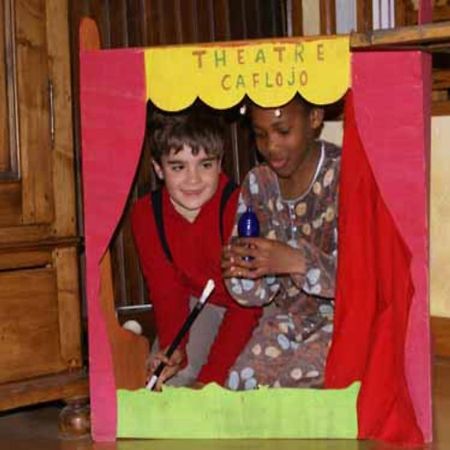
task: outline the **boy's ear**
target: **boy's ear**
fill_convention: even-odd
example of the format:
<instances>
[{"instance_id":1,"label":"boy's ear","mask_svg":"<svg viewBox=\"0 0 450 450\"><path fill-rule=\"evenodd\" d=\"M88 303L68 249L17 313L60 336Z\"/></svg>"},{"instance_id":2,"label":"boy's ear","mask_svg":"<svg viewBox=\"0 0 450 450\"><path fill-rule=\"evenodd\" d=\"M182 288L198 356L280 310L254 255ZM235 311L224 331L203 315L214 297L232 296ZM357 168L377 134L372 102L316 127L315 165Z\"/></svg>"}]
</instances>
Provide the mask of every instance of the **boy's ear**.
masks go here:
<instances>
[{"instance_id":1,"label":"boy's ear","mask_svg":"<svg viewBox=\"0 0 450 450\"><path fill-rule=\"evenodd\" d=\"M151 160L152 164L155 171L155 172L160 180L164 180L164 174L160 165L153 159Z\"/></svg>"},{"instance_id":2,"label":"boy's ear","mask_svg":"<svg viewBox=\"0 0 450 450\"><path fill-rule=\"evenodd\" d=\"M313 108L310 113L310 124L312 128L313 129L317 130L318 129L322 126L324 118L324 109L322 108Z\"/></svg>"}]
</instances>

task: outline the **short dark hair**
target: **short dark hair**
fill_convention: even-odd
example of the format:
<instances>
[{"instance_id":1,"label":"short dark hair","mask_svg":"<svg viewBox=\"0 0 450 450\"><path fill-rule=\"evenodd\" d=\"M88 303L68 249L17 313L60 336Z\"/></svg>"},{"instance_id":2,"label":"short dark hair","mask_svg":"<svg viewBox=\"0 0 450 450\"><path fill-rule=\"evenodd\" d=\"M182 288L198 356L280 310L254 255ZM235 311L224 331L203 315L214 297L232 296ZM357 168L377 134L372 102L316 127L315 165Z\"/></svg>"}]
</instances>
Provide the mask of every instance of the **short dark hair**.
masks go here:
<instances>
[{"instance_id":1,"label":"short dark hair","mask_svg":"<svg viewBox=\"0 0 450 450\"><path fill-rule=\"evenodd\" d=\"M298 93L296 93L291 100L285 103L277 106L281 108L284 106L293 101L294 101L300 106L301 106L305 113L308 114L315 108L323 108L323 106L317 105L308 101ZM242 103L246 106L246 110L248 110L251 112L252 107L265 108L258 105L251 101L247 103L246 102ZM276 109L276 105L268 108L269 109Z\"/></svg>"},{"instance_id":2,"label":"short dark hair","mask_svg":"<svg viewBox=\"0 0 450 450\"><path fill-rule=\"evenodd\" d=\"M190 147L195 156L199 151L204 150L207 155L221 158L224 151L224 126L221 119L216 114L207 112L202 110L191 110L187 112L175 113L168 113L157 110L153 110L150 115L147 128L151 150L152 157L157 163L161 163L161 159L163 155L168 155L171 150L180 151L185 145Z\"/></svg>"}]
</instances>

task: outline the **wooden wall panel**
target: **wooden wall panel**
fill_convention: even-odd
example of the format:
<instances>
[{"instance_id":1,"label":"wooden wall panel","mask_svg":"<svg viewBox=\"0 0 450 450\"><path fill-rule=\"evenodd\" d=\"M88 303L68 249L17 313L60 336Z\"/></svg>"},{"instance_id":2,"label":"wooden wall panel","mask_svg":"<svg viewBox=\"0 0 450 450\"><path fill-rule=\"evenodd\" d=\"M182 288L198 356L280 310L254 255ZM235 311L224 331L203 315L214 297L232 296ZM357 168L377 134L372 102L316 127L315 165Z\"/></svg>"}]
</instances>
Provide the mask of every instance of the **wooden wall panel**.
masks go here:
<instances>
[{"instance_id":1,"label":"wooden wall panel","mask_svg":"<svg viewBox=\"0 0 450 450\"><path fill-rule=\"evenodd\" d=\"M288 34L292 34L292 36L303 36L303 9L302 0L290 0L290 11L287 11L287 15L289 16L289 21Z\"/></svg>"},{"instance_id":2,"label":"wooden wall panel","mask_svg":"<svg viewBox=\"0 0 450 450\"><path fill-rule=\"evenodd\" d=\"M366 32L371 31L373 27L372 12L372 0L365 0L357 2L357 32ZM399 6L397 5L396 10Z\"/></svg>"},{"instance_id":3,"label":"wooden wall panel","mask_svg":"<svg viewBox=\"0 0 450 450\"><path fill-rule=\"evenodd\" d=\"M229 17L232 18L229 23L230 29L230 33L233 38L231 39L245 39L247 32L247 27L245 13L244 0L229 0Z\"/></svg>"},{"instance_id":4,"label":"wooden wall panel","mask_svg":"<svg viewBox=\"0 0 450 450\"><path fill-rule=\"evenodd\" d=\"M124 47L129 47L127 13L127 4L125 0L109 0L107 10L109 14L109 35L110 41L109 45L111 48Z\"/></svg>"},{"instance_id":5,"label":"wooden wall panel","mask_svg":"<svg viewBox=\"0 0 450 450\"><path fill-rule=\"evenodd\" d=\"M145 45L158 45L162 43L159 27L155 25L160 23L160 10L158 7L160 0L144 0L143 15L141 16L141 20L144 26L145 32L145 37L143 43Z\"/></svg>"},{"instance_id":6,"label":"wooden wall panel","mask_svg":"<svg viewBox=\"0 0 450 450\"><path fill-rule=\"evenodd\" d=\"M48 65L49 75L53 84L53 113L54 118L52 155L54 212L53 233L59 236L73 236L77 235L76 224L77 220L75 207L76 201L74 165L75 160L73 148L72 109L72 98L70 74L70 57L67 52L69 45L69 37L67 29L68 6L66 1L59 0L54 2L46 2L47 17L53 18L47 24Z\"/></svg>"},{"instance_id":7,"label":"wooden wall panel","mask_svg":"<svg viewBox=\"0 0 450 450\"><path fill-rule=\"evenodd\" d=\"M260 10L262 26L262 35L270 37L285 35L287 30L286 21L286 12L285 14L286 9L285 2L278 1L272 1L268 3L266 8L261 8Z\"/></svg>"},{"instance_id":8,"label":"wooden wall panel","mask_svg":"<svg viewBox=\"0 0 450 450\"><path fill-rule=\"evenodd\" d=\"M146 31L145 22L141 19L143 16L143 1L137 0L127 0L127 16L128 44L130 47L142 45L142 44L146 39Z\"/></svg>"},{"instance_id":9,"label":"wooden wall panel","mask_svg":"<svg viewBox=\"0 0 450 450\"><path fill-rule=\"evenodd\" d=\"M197 17L196 12L197 4L196 0L177 0L175 3L175 8L173 14L175 15L176 31L176 41L180 43L186 43L199 42Z\"/></svg>"},{"instance_id":10,"label":"wooden wall panel","mask_svg":"<svg viewBox=\"0 0 450 450\"><path fill-rule=\"evenodd\" d=\"M321 34L325 35L336 34L336 5L335 0L320 0L320 30Z\"/></svg>"},{"instance_id":11,"label":"wooden wall panel","mask_svg":"<svg viewBox=\"0 0 450 450\"><path fill-rule=\"evenodd\" d=\"M78 82L78 24L81 17L87 15L95 19L98 24L103 48L162 45L260 38L285 35L285 2L281 0L72 0L71 5L72 48L74 72L75 130L79 129ZM143 153L133 189L130 195L130 199L119 228L111 244L111 251L116 303L121 305L147 302L147 296L132 239L128 216L129 206L137 196L138 192L155 185L150 165L151 154L147 145L143 142ZM255 152L249 145L248 132L234 122L238 115L236 110L226 114L229 125L226 139L227 149L224 159L224 170L238 181L242 180L246 173L255 164ZM74 141L79 148L79 130ZM82 207L80 203L78 212L82 217Z\"/></svg>"},{"instance_id":12,"label":"wooden wall panel","mask_svg":"<svg viewBox=\"0 0 450 450\"><path fill-rule=\"evenodd\" d=\"M7 101L1 101L0 104L0 173L10 171L10 148L8 128L9 129L8 123L9 110ZM0 99L7 99L7 68L0 70ZM9 34L1 32L0 35L0 61L6 61L6 45L5 36ZM4 15L5 11L2 3L0 6L0 23L5 23Z\"/></svg>"},{"instance_id":13,"label":"wooden wall panel","mask_svg":"<svg viewBox=\"0 0 450 450\"><path fill-rule=\"evenodd\" d=\"M44 0L31 0L27 2L21 1L15 3L17 51L18 112L20 125L19 129L21 152L23 219L23 224L46 223L52 223L54 216L52 171L47 169L52 166L49 117L50 113L47 42L47 29L46 4ZM34 76L29 76L32 69Z\"/></svg>"},{"instance_id":14,"label":"wooden wall panel","mask_svg":"<svg viewBox=\"0 0 450 450\"><path fill-rule=\"evenodd\" d=\"M158 0L157 4L159 19L159 23L152 25L157 26L160 30L160 35L161 43L167 45L181 43L181 33L182 25L181 20L185 21L191 18L186 17L180 18L180 4L179 0Z\"/></svg>"},{"instance_id":15,"label":"wooden wall panel","mask_svg":"<svg viewBox=\"0 0 450 450\"><path fill-rule=\"evenodd\" d=\"M214 18L214 3L209 0L196 0L197 9L204 12L200 15L196 15L196 30L193 41L202 42L207 42L213 40L216 36L216 26Z\"/></svg>"},{"instance_id":16,"label":"wooden wall panel","mask_svg":"<svg viewBox=\"0 0 450 450\"><path fill-rule=\"evenodd\" d=\"M216 0L213 4L213 12L214 34L212 40L222 41L229 40L231 35L231 29L230 8L228 0Z\"/></svg>"}]
</instances>

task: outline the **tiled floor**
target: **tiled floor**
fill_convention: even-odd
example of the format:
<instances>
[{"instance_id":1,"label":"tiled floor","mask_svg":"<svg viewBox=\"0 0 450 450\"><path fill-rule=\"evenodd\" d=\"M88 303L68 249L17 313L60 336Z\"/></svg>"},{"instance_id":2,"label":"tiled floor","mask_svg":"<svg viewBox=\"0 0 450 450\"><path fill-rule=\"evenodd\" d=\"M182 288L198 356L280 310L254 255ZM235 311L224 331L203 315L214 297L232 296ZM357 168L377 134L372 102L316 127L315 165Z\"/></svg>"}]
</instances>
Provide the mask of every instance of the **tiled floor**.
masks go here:
<instances>
[{"instance_id":1,"label":"tiled floor","mask_svg":"<svg viewBox=\"0 0 450 450\"><path fill-rule=\"evenodd\" d=\"M61 408L57 403L33 408L29 408L0 416L0 450L51 450L55 449L66 450L192 450L267 450L271 449L282 450L391 450L393 447L378 443L351 441L343 440L339 441L287 440L248 440L224 440L220 441L208 440L199 441L193 440L163 441L141 440L122 440L116 443L106 444L94 444L89 439L67 440L61 439L58 435L58 416ZM433 389L435 438L433 444L424 448L436 450L450 450L450 360L436 360L433 372L434 378Z\"/></svg>"}]
</instances>

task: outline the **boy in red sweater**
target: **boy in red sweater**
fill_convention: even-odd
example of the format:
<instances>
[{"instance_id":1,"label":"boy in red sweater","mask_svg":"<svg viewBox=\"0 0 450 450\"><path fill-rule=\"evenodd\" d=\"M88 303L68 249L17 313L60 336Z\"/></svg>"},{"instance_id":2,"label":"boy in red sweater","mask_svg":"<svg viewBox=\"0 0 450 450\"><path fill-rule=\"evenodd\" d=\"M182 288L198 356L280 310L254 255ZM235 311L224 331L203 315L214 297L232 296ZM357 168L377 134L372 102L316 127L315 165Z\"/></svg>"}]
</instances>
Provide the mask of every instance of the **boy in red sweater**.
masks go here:
<instances>
[{"instance_id":1,"label":"boy in red sweater","mask_svg":"<svg viewBox=\"0 0 450 450\"><path fill-rule=\"evenodd\" d=\"M209 301L209 308L219 307L223 312L223 316L205 363L193 380L186 381L190 386L199 387L210 382L224 384L230 368L249 340L261 314L261 308L246 308L238 305L227 292L223 282L220 263L222 247L230 235L234 222L238 191L232 189L229 180L220 170L224 147L223 131L219 121L213 115L195 111L191 113L173 114L154 113L149 129L154 169L159 179L164 181L163 187L158 191L140 198L132 209L132 227L142 269L153 305L160 351L151 357L152 371L163 360L167 365L160 378L157 388L191 363L186 352L187 338L168 360L164 353L189 313L190 296L198 297L208 278L214 279L216 287ZM195 334L196 321L191 331L191 335ZM206 309L198 319L207 314Z\"/></svg>"}]
</instances>

